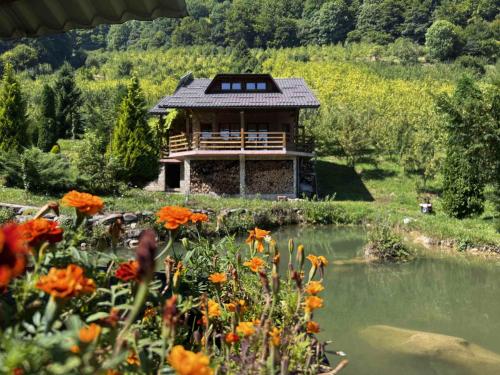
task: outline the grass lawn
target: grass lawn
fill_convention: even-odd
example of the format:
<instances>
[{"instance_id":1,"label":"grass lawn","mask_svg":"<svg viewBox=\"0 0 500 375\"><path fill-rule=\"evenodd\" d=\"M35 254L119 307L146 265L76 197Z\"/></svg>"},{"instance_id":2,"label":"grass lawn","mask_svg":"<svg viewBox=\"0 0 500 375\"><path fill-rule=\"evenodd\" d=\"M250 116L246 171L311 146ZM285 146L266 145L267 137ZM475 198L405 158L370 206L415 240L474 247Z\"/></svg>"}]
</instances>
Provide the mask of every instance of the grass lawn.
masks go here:
<instances>
[{"instance_id":1,"label":"grass lawn","mask_svg":"<svg viewBox=\"0 0 500 375\"><path fill-rule=\"evenodd\" d=\"M401 168L395 163L382 162L377 165L359 163L354 169L343 165L338 159L326 158L317 162L318 184L322 196L335 197L327 201L274 202L257 199L227 198L220 198L205 196L188 196L167 194L160 192L148 192L137 189L128 190L122 195L104 197L107 209L111 211L155 211L163 205L175 204L218 211L229 208L244 208L248 210L265 214L272 218L277 209L301 209L307 222L321 223L358 224L367 221L388 220L395 225L403 225L403 218L410 218L414 220L405 228L418 231L427 236L439 239L453 239L465 243L490 244L499 246L500 242L500 234L495 229L493 204L487 200L485 213L477 218L461 220L450 218L443 213L439 197L434 194L432 201L435 211L435 215L424 215L420 213L418 205L420 201L415 189L416 177L403 175ZM56 200L61 197L37 195L27 193L20 189L0 187L0 202L15 203L39 206L50 200ZM73 159L77 154L73 143L67 141L61 144L62 153Z\"/></svg>"}]
</instances>

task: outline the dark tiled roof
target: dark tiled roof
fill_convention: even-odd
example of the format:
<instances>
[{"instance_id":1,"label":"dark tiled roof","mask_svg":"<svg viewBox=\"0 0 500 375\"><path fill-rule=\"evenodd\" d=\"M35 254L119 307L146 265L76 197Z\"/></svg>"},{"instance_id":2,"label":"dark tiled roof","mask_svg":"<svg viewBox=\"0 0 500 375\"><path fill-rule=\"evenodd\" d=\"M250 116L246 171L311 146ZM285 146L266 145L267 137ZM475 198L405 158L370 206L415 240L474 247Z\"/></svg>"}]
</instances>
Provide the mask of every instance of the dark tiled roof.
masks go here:
<instances>
[{"instance_id":1,"label":"dark tiled roof","mask_svg":"<svg viewBox=\"0 0 500 375\"><path fill-rule=\"evenodd\" d=\"M206 89L212 80L210 79L195 79L184 86L180 86L172 96L168 96L162 99L149 113L158 114L165 113L165 109L182 108L292 108L316 108L320 106L319 102L302 78L282 78L284 79L274 79L283 93L227 93L205 94Z\"/></svg>"},{"instance_id":2,"label":"dark tiled roof","mask_svg":"<svg viewBox=\"0 0 500 375\"><path fill-rule=\"evenodd\" d=\"M104 23L108 24L119 23L134 19L141 20L150 20L160 17L182 17L187 15L185 0L135 0L131 1L127 0L0 0L0 37L6 38L33 37L66 31L76 28L91 28Z\"/></svg>"}]
</instances>

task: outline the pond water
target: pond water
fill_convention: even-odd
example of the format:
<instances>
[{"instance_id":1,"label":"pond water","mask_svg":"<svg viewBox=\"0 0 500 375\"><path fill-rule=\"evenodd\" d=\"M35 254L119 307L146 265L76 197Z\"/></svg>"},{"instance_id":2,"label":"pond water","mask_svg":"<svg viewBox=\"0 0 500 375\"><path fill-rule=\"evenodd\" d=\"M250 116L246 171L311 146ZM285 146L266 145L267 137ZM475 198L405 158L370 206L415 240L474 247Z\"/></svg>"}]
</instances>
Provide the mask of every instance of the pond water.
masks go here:
<instances>
[{"instance_id":1,"label":"pond water","mask_svg":"<svg viewBox=\"0 0 500 375\"><path fill-rule=\"evenodd\" d=\"M375 265L360 264L340 265L341 261L361 256L366 237L360 228L316 227L286 227L272 233L284 250L289 237L305 244L306 252L326 256L329 260L337 262L328 266L324 282L326 289L322 292L326 305L314 315L322 328L320 339L334 341L327 348L347 352L350 365L340 373L348 375L379 374L389 375L439 374L485 374L487 369L481 362L466 356L457 360L467 362L470 366L457 365L455 360L438 360L435 356L402 354L394 350L381 350L382 345L372 345L373 341L363 339L362 330L372 325L386 325L400 328L444 334L463 338L495 353L500 353L500 262L489 260L468 259L464 257L452 257L448 255L426 254L414 261L403 264ZM416 342L396 346L416 351L420 348ZM383 331L376 340L389 340L391 335ZM496 368L488 373L500 374L500 368ZM330 359L336 364L339 358L333 355Z\"/></svg>"}]
</instances>

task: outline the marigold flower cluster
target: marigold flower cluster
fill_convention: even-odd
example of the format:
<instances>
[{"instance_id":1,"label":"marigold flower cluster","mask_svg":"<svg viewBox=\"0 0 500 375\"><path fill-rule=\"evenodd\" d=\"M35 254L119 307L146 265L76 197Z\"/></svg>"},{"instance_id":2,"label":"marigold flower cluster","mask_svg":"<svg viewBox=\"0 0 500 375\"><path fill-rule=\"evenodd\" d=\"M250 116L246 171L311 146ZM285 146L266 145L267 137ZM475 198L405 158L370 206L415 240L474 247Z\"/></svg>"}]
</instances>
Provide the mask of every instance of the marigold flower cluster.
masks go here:
<instances>
[{"instance_id":1,"label":"marigold flower cluster","mask_svg":"<svg viewBox=\"0 0 500 375\"><path fill-rule=\"evenodd\" d=\"M246 239L246 243L252 246L255 242L256 244L256 248L258 252L263 252L264 250L264 246L263 242L266 237L270 235L270 231L263 230L256 227L254 230L250 230L248 238Z\"/></svg>"},{"instance_id":2,"label":"marigold flower cluster","mask_svg":"<svg viewBox=\"0 0 500 375\"><path fill-rule=\"evenodd\" d=\"M23 273L26 267L27 257L29 253L29 249L24 238L23 231L19 225L12 223L0 227L0 291L4 290L8 285L12 279L17 277Z\"/></svg>"},{"instance_id":3,"label":"marigold flower cluster","mask_svg":"<svg viewBox=\"0 0 500 375\"><path fill-rule=\"evenodd\" d=\"M175 345L172 349L168 357L168 362L178 375L213 375L213 370L209 366L209 357L202 353L197 353L184 349L184 347L180 345Z\"/></svg>"},{"instance_id":4,"label":"marigold flower cluster","mask_svg":"<svg viewBox=\"0 0 500 375\"><path fill-rule=\"evenodd\" d=\"M139 265L138 261L132 260L127 262L121 263L115 273L115 277L123 281L138 281L140 280L139 273Z\"/></svg>"},{"instance_id":5,"label":"marigold flower cluster","mask_svg":"<svg viewBox=\"0 0 500 375\"><path fill-rule=\"evenodd\" d=\"M265 261L262 259L258 257L254 257L248 261L244 262L243 265L249 268L254 272L259 272L265 265Z\"/></svg>"},{"instance_id":6,"label":"marigold flower cluster","mask_svg":"<svg viewBox=\"0 0 500 375\"><path fill-rule=\"evenodd\" d=\"M82 214L89 216L93 216L102 211L104 207L104 203L102 199L96 196L87 193L83 193L73 190L68 193L62 198L61 202L64 206L73 207Z\"/></svg>"},{"instance_id":7,"label":"marigold flower cluster","mask_svg":"<svg viewBox=\"0 0 500 375\"><path fill-rule=\"evenodd\" d=\"M184 207L176 206L165 206L157 212L157 223L163 223L164 227L169 230L174 230L178 229L181 225L185 225L190 221L194 223L208 222L208 215L201 213L193 213L191 210Z\"/></svg>"},{"instance_id":8,"label":"marigold flower cluster","mask_svg":"<svg viewBox=\"0 0 500 375\"><path fill-rule=\"evenodd\" d=\"M30 247L35 247L45 242L54 243L61 242L63 235L63 229L59 227L58 223L42 218L31 220L19 226L23 234L24 239Z\"/></svg>"},{"instance_id":9,"label":"marigold flower cluster","mask_svg":"<svg viewBox=\"0 0 500 375\"><path fill-rule=\"evenodd\" d=\"M71 298L82 294L95 292L96 287L95 282L91 279L85 278L83 268L73 264L69 264L66 268L61 269L51 268L48 274L40 277L35 287L56 298L63 299Z\"/></svg>"}]
</instances>

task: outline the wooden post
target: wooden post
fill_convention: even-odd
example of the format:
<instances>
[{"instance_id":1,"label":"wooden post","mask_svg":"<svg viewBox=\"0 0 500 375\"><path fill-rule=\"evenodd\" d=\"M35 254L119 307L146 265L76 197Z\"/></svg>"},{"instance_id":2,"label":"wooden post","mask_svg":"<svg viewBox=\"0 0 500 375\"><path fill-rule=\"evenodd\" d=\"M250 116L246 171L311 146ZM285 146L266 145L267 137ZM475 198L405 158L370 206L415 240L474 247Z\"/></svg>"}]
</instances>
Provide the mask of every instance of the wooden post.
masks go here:
<instances>
[{"instance_id":1,"label":"wooden post","mask_svg":"<svg viewBox=\"0 0 500 375\"><path fill-rule=\"evenodd\" d=\"M244 111L240 111L240 136L241 146L241 150L245 150L245 120Z\"/></svg>"},{"instance_id":2,"label":"wooden post","mask_svg":"<svg viewBox=\"0 0 500 375\"><path fill-rule=\"evenodd\" d=\"M283 132L282 135L282 142L283 150L287 151L286 150L286 143L287 145L286 136L286 132Z\"/></svg>"}]
</instances>

